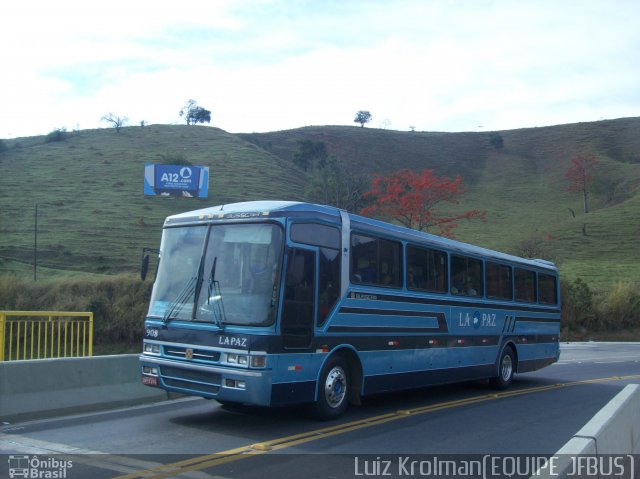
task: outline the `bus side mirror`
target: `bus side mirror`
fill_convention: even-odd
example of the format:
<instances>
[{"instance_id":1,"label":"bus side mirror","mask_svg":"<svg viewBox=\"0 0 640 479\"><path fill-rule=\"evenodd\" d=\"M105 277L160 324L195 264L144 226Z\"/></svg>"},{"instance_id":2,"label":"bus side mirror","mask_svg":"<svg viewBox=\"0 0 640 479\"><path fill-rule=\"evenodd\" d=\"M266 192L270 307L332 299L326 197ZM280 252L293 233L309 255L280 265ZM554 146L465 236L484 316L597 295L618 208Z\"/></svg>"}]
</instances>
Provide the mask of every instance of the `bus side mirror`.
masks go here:
<instances>
[{"instance_id":1,"label":"bus side mirror","mask_svg":"<svg viewBox=\"0 0 640 479\"><path fill-rule=\"evenodd\" d=\"M148 271L150 258L149 255L144 255L142 260L140 274L141 279L143 282L146 278Z\"/></svg>"}]
</instances>

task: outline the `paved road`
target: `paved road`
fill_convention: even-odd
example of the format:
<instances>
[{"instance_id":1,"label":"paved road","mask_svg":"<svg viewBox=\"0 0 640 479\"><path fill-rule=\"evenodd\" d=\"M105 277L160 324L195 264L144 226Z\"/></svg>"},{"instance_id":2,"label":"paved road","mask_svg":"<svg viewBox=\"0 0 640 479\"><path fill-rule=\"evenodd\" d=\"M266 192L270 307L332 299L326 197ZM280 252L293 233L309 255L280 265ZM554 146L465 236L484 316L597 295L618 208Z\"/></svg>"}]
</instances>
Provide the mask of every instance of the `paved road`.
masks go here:
<instances>
[{"instance_id":1,"label":"paved road","mask_svg":"<svg viewBox=\"0 0 640 479\"><path fill-rule=\"evenodd\" d=\"M394 474L398 473L396 461L405 457L439 454L553 454L602 407L628 383L640 382L640 344L606 343L576 343L563 345L560 362L538 372L520 375L509 391L496 393L480 382L376 396L367 400L362 407L351 409L340 421L321 423L309 418L305 409L276 409L250 408L239 411L222 409L215 401L187 398L150 406L4 426L0 430L0 454L61 458L70 454L74 466L65 472L68 479L114 477L195 477L261 478L270 477L356 477L371 472L383 473L387 458L394 459ZM8 456L0 461L0 478L8 471Z\"/></svg>"}]
</instances>

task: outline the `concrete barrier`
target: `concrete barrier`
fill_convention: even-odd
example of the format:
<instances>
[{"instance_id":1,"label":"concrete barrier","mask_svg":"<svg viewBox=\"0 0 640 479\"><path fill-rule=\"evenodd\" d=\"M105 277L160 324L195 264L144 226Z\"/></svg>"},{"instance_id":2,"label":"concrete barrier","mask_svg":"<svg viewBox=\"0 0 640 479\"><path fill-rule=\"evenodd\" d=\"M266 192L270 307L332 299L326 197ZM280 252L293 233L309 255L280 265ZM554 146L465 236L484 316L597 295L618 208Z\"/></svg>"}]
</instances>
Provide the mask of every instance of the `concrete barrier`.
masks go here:
<instances>
[{"instance_id":1,"label":"concrete barrier","mask_svg":"<svg viewBox=\"0 0 640 479\"><path fill-rule=\"evenodd\" d=\"M614 455L621 456L633 454L640 454L640 384L629 384L606 405L559 450L555 453L556 461L553 474L546 472L531 477L564 479L568 477L574 466L573 459L578 456L593 456Z\"/></svg>"},{"instance_id":2,"label":"concrete barrier","mask_svg":"<svg viewBox=\"0 0 640 479\"><path fill-rule=\"evenodd\" d=\"M27 361L0 362L0 421L8 422L57 415L78 413L94 410L126 406L167 399L167 392L145 386L140 383L140 372L137 353L129 355L101 356L86 358L64 358Z\"/></svg>"}]
</instances>

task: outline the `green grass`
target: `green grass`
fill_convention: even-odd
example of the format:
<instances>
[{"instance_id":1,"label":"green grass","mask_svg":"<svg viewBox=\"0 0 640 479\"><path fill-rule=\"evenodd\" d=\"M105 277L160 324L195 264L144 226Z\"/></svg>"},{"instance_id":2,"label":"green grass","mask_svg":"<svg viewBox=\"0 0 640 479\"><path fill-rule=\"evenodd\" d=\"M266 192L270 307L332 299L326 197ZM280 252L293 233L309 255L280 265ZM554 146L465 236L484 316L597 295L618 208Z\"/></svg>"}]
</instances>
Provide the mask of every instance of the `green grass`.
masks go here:
<instances>
[{"instance_id":1,"label":"green grass","mask_svg":"<svg viewBox=\"0 0 640 479\"><path fill-rule=\"evenodd\" d=\"M520 241L538 239L550 257L558 263L562 274L570 278L581 277L598 290L607 290L619 280L640 286L640 155L640 118L625 119L506 131L500 132L504 140L504 149L494 149L488 141L493 133L434 133L400 132L352 127L310 127L283 132L239 135L287 159L292 157L299 139L323 140L328 145L328 150L354 171L385 172L407 167L413 169L432 168L439 174L462 175L468 190L462 201L451 211L462 211L474 208L488 211L487 221L462 223L455 231L457 239L499 250L517 254ZM590 214L583 214L581 195L567 192L564 174L572 156L592 152L600 162L590 194ZM587 235L583 236L582 229L585 222Z\"/></svg>"},{"instance_id":2,"label":"green grass","mask_svg":"<svg viewBox=\"0 0 640 479\"><path fill-rule=\"evenodd\" d=\"M215 204L265 198L302 199L306 175L290 169L285 161L219 129L196 126L151 126L144 128L125 128L118 134L112 129L84 131L60 142L44 143L44 138L8 141L9 150L0 156L0 218L2 233L0 240L0 258L31 263L33 255L34 208L38 203L38 256L40 264L51 268L109 274L137 269L142 247L158 247L163 219L170 214ZM142 192L144 163L161 163L166 156L181 156L193 164L210 168L209 198L205 200L175 198L145 197ZM0 264L1 272L15 267L5 261Z\"/></svg>"},{"instance_id":3,"label":"green grass","mask_svg":"<svg viewBox=\"0 0 640 479\"><path fill-rule=\"evenodd\" d=\"M639 282L640 254L640 222L640 198L637 187L628 189L626 193L629 197L616 204L608 203L605 194L592 194L590 214L583 214L580 195L570 194L564 190L562 169L535 171L526 160L496 153L500 159L490 159L477 187L471 190L460 205L461 209L475 207L489 211L486 224L461 225L459 232L460 239L517 254L519 242L532 238L541 239L545 249L558 264L562 273L574 278L582 277L597 289L607 289L616 278L632 282ZM640 165L620 164L610 158L600 157L599 184L613 183L623 178L640 178ZM581 231L586 223L586 237ZM570 210L577 214L574 218Z\"/></svg>"},{"instance_id":4,"label":"green grass","mask_svg":"<svg viewBox=\"0 0 640 479\"><path fill-rule=\"evenodd\" d=\"M457 239L516 254L521 241L536 239L559 265L562 274L569 278L581 277L595 289L608 290L620 280L640 286L640 134L640 118L625 119L498 132L504 139L504 149L496 149L488 143L493 133L436 133L406 132L354 127L312 127L262 134L231 134L212 127L156 125L124 128L118 135L114 129L81 131L60 142L44 143L44 136L6 140L7 151L0 153L0 273L12 273L23 278L32 276L34 205L39 204L39 273L48 278L78 272L102 275L137 271L142 247L158 247L162 222L169 214L227 202L261 199L303 200L309 176L291 164L299 140L323 141L348 171L369 174L407 168L417 170L432 168L440 175L462 175L468 190L461 203L451 210L479 209L488 211L487 222L461 223L456 232ZM144 163L161 163L172 157L183 158L194 165L210 166L209 198L205 200L144 197L142 191ZM564 174L573 155L592 152L600 162L590 197L591 213L583 215L580 195L567 192ZM586 222L586 237L581 233Z\"/></svg>"},{"instance_id":5,"label":"green grass","mask_svg":"<svg viewBox=\"0 0 640 479\"><path fill-rule=\"evenodd\" d=\"M111 276L104 274L87 272L75 270L45 267L38 263L36 270L36 280L59 280L85 278L90 280L103 278ZM0 258L0 277L18 278L25 279L33 279L34 275L33 258L30 263L10 259Z\"/></svg>"}]
</instances>

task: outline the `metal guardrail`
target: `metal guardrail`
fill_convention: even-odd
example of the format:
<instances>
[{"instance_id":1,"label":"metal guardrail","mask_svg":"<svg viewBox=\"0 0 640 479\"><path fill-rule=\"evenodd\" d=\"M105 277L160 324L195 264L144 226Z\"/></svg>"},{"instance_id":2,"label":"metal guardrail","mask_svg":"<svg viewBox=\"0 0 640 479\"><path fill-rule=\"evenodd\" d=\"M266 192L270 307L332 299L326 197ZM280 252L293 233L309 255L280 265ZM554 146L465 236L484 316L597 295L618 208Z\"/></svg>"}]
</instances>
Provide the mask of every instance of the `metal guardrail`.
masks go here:
<instances>
[{"instance_id":1,"label":"metal guardrail","mask_svg":"<svg viewBox=\"0 0 640 479\"><path fill-rule=\"evenodd\" d=\"M93 356L93 312L28 311L0 311L0 361L43 359L49 358Z\"/></svg>"}]
</instances>

